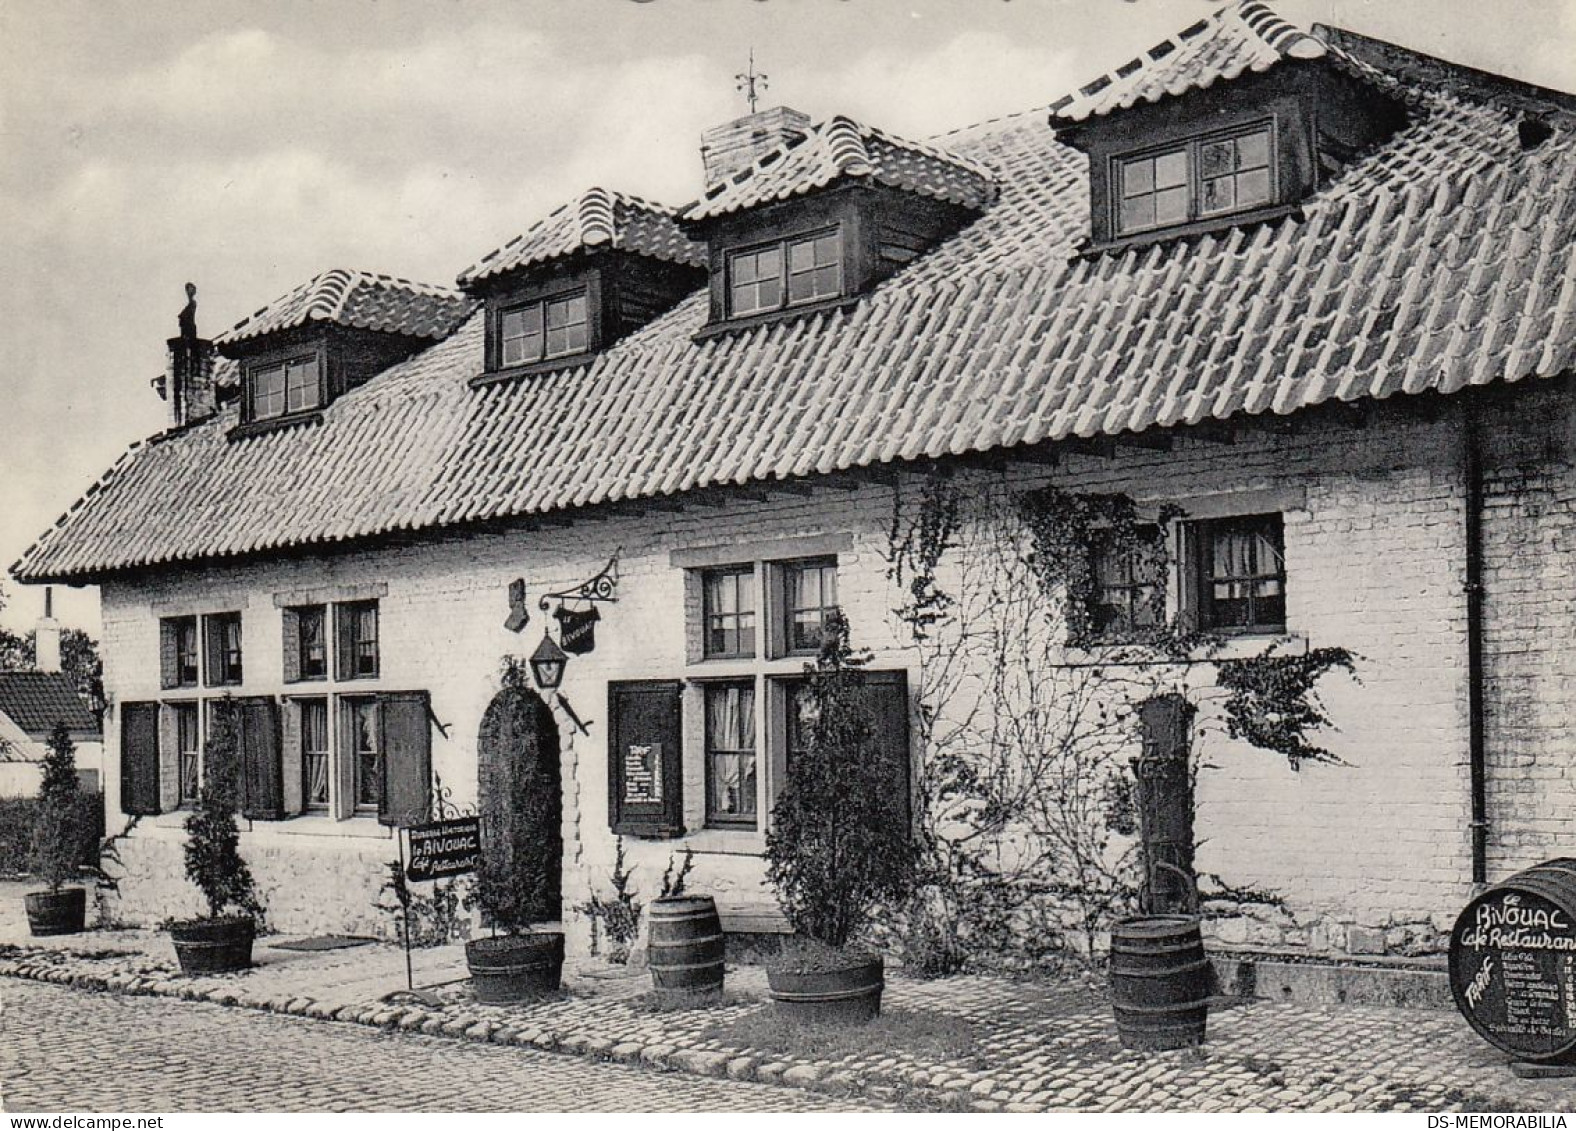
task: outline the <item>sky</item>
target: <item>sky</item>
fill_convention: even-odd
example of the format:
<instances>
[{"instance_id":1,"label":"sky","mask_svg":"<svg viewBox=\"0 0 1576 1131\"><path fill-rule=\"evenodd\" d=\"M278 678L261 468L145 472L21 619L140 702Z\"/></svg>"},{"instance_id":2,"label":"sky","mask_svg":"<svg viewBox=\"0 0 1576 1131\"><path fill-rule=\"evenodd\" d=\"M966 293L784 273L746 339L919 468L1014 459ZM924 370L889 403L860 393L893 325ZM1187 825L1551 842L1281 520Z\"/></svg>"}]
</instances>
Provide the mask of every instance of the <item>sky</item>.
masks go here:
<instances>
[{"instance_id":1,"label":"sky","mask_svg":"<svg viewBox=\"0 0 1576 1131\"><path fill-rule=\"evenodd\" d=\"M171 2L167 0L0 0L0 403L9 422L0 443L0 570L4 570L133 442L166 426L165 407L153 390L189 279L199 286L199 331L210 337L322 270L345 266L442 283L594 183L681 206L700 192L699 133L746 110L734 83L750 55L769 81L762 105L789 104L818 119L837 112L917 138L1050 102L1209 13L1207 0L303 0ZM1576 92L1576 0L1270 0L1280 15L1305 26L1319 20L1528 81ZM27 628L42 611L42 590L5 579L0 623ZM98 631L96 589L59 593L56 612L67 624Z\"/></svg>"}]
</instances>

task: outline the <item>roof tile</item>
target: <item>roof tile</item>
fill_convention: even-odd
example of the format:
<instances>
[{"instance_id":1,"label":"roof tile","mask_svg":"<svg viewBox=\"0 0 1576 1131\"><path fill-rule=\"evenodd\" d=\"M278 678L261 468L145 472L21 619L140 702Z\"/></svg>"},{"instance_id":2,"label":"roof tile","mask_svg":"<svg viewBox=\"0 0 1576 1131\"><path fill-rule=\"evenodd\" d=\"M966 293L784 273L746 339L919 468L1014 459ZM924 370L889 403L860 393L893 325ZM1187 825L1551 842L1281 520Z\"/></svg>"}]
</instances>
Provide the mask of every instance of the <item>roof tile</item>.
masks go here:
<instances>
[{"instance_id":1,"label":"roof tile","mask_svg":"<svg viewBox=\"0 0 1576 1131\"><path fill-rule=\"evenodd\" d=\"M444 339L472 310L475 302L453 290L365 272L336 269L322 273L249 316L214 340L221 347L255 339L276 332L299 327L314 321L432 340Z\"/></svg>"},{"instance_id":2,"label":"roof tile","mask_svg":"<svg viewBox=\"0 0 1576 1131\"><path fill-rule=\"evenodd\" d=\"M6 715L30 737L41 740L47 739L57 721L64 722L73 736L78 738L97 737L100 731L99 723L83 702L69 677L57 672L25 671L0 672L0 712Z\"/></svg>"}]
</instances>

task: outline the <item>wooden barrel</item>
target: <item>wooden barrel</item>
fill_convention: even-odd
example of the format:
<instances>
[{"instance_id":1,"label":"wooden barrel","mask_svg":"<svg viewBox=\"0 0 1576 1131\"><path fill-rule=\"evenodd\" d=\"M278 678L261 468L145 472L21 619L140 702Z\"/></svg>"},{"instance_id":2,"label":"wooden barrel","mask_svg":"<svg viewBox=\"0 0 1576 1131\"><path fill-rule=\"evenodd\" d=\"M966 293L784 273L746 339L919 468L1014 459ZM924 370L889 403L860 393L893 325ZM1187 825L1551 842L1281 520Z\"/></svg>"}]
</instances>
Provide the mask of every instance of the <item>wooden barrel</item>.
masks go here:
<instances>
[{"instance_id":1,"label":"wooden barrel","mask_svg":"<svg viewBox=\"0 0 1576 1131\"><path fill-rule=\"evenodd\" d=\"M1525 1060L1576 1062L1576 858L1554 859L1511 876L1468 902L1452 930L1449 955L1450 984L1456 1005L1471 1027L1494 1047Z\"/></svg>"},{"instance_id":2,"label":"wooden barrel","mask_svg":"<svg viewBox=\"0 0 1576 1131\"><path fill-rule=\"evenodd\" d=\"M1198 919L1192 915L1140 916L1122 921L1113 931L1110 974L1112 998L1119 1037L1125 1048L1149 1050L1173 1049L1198 1045L1204 1042L1208 1007L1209 966L1204 951Z\"/></svg>"},{"instance_id":3,"label":"wooden barrel","mask_svg":"<svg viewBox=\"0 0 1576 1131\"><path fill-rule=\"evenodd\" d=\"M532 932L515 936L499 936L470 940L465 945L466 958L476 1001L489 1004L510 1003L530 1000L559 990L565 951L563 934L559 932Z\"/></svg>"},{"instance_id":4,"label":"wooden barrel","mask_svg":"<svg viewBox=\"0 0 1576 1131\"><path fill-rule=\"evenodd\" d=\"M716 906L711 896L686 896L658 898L650 906L650 934L648 946L648 964L656 991L666 994L715 996L722 991L724 978L724 938Z\"/></svg>"}]
</instances>

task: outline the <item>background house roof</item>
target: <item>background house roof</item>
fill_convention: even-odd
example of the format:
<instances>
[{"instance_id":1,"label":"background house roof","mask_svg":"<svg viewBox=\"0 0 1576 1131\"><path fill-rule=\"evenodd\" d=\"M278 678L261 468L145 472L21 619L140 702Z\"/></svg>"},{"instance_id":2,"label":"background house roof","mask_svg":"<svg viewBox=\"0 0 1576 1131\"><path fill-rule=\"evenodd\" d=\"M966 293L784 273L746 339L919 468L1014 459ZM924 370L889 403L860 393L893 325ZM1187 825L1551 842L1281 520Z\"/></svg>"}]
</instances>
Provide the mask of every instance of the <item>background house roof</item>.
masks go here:
<instances>
[{"instance_id":1,"label":"background house roof","mask_svg":"<svg viewBox=\"0 0 1576 1131\"><path fill-rule=\"evenodd\" d=\"M675 223L671 209L630 195L593 187L573 201L567 203L499 249L493 251L458 276L457 285L464 287L522 268L561 258L582 250L605 248L624 250L683 265L702 266L706 263L706 246L689 238Z\"/></svg>"},{"instance_id":2,"label":"background house roof","mask_svg":"<svg viewBox=\"0 0 1576 1131\"><path fill-rule=\"evenodd\" d=\"M435 340L445 337L471 312L474 302L456 291L373 273L336 269L321 274L265 306L216 338L218 346L235 344L278 331L298 327L314 321Z\"/></svg>"},{"instance_id":3,"label":"background house roof","mask_svg":"<svg viewBox=\"0 0 1576 1131\"><path fill-rule=\"evenodd\" d=\"M866 179L898 189L980 210L995 197L990 170L933 146L904 140L838 115L811 128L806 134L759 158L753 165L709 188L703 197L680 211L680 219L687 222L705 220L814 191L844 178Z\"/></svg>"},{"instance_id":4,"label":"background house roof","mask_svg":"<svg viewBox=\"0 0 1576 1131\"><path fill-rule=\"evenodd\" d=\"M6 715L31 738L44 740L48 738L56 722L64 722L75 739L97 741L100 737L99 723L81 700L70 679L61 673L26 671L22 672L0 672L0 712Z\"/></svg>"},{"instance_id":5,"label":"background house roof","mask_svg":"<svg viewBox=\"0 0 1576 1131\"><path fill-rule=\"evenodd\" d=\"M1001 196L978 220L847 308L695 341L709 314L703 291L581 367L469 388L483 368L483 318L474 315L452 336L335 401L317 426L228 441L234 407L209 422L134 447L15 566L22 580L77 579L167 563L245 555L749 482L1256 414L1295 412L1308 406L1557 375L1576 366L1576 149L1566 128L1529 152L1518 141L1519 112L1425 85L1413 89L1411 124L1320 188L1296 217L1092 257L1080 250L1089 233L1087 159L1055 139L1042 109L946 135L938 143L991 171Z\"/></svg>"}]
</instances>

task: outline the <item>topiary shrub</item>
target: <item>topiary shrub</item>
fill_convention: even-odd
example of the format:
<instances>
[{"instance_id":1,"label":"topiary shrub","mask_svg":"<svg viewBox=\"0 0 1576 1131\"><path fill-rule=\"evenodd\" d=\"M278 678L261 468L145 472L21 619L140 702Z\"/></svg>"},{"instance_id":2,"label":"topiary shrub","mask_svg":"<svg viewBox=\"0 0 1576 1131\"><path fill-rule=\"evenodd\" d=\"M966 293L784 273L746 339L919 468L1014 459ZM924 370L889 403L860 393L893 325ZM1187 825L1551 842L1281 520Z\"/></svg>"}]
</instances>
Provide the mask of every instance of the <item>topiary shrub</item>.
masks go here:
<instances>
[{"instance_id":1,"label":"topiary shrub","mask_svg":"<svg viewBox=\"0 0 1576 1131\"><path fill-rule=\"evenodd\" d=\"M208 739L204 747L203 776L197 806L184 823L188 839L184 848L185 875L200 890L208 906L208 918L219 919L228 916L260 919L264 913L250 869L240 855L237 804L239 776L239 743L233 705L224 700L214 703Z\"/></svg>"},{"instance_id":2,"label":"topiary shrub","mask_svg":"<svg viewBox=\"0 0 1576 1131\"><path fill-rule=\"evenodd\" d=\"M52 893L59 892L67 882L78 877L81 869L84 834L91 832L96 846L98 830L84 830L85 816L75 764L75 748L64 723L56 722L47 743L48 751L42 765L43 774L33 829L29 862L32 873Z\"/></svg>"},{"instance_id":3,"label":"topiary shrub","mask_svg":"<svg viewBox=\"0 0 1576 1131\"><path fill-rule=\"evenodd\" d=\"M784 789L773 811L773 823L766 836L767 876L795 933L826 947L843 948L855 939L879 905L900 903L907 895L914 875L915 845L904 819L904 799L893 795L890 772L872 755L875 718L864 693L864 657L851 652L847 621L839 611L828 616L816 662L806 666L807 743L789 762Z\"/></svg>"}]
</instances>

